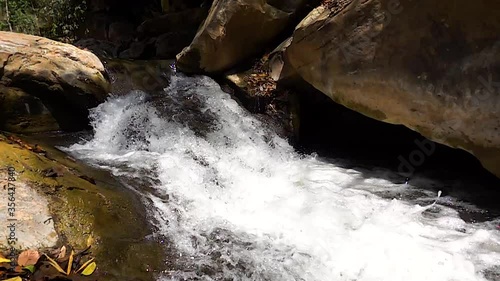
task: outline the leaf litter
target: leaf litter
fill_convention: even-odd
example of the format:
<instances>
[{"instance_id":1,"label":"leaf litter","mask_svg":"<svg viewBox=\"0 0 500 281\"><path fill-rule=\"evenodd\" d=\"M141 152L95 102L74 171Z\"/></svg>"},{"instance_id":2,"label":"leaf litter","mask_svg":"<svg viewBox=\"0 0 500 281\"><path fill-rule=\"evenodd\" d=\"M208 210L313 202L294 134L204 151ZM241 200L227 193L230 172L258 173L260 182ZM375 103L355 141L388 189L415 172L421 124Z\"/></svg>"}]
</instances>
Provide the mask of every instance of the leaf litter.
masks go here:
<instances>
[{"instance_id":1,"label":"leaf litter","mask_svg":"<svg viewBox=\"0 0 500 281\"><path fill-rule=\"evenodd\" d=\"M75 281L86 280L96 271L97 265L94 258L90 256L90 249L94 239L90 236L87 240L87 247L83 250L75 253L75 250L66 246L56 249L41 250L31 249L23 251L17 255L11 253L5 256L0 253L0 281L30 281L71 280ZM71 250L69 255L66 253Z\"/></svg>"}]
</instances>

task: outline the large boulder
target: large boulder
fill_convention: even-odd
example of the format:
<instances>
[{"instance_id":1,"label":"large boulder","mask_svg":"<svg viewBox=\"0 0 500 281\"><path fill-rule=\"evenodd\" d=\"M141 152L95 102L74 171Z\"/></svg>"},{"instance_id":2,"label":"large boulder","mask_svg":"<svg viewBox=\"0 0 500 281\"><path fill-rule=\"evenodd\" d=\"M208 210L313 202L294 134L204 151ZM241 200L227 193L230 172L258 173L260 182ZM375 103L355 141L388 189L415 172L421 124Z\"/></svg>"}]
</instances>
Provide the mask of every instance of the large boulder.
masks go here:
<instances>
[{"instance_id":1,"label":"large boulder","mask_svg":"<svg viewBox=\"0 0 500 281\"><path fill-rule=\"evenodd\" d=\"M370 117L393 124L402 124L437 142L468 151L476 156L488 170L500 177L500 37L499 2L483 0L473 1L460 0L452 1L369 0L365 1L346 0L342 1L326 1L327 5L316 9L298 25L288 46L277 61L284 63L284 67L275 64L272 68L281 71L281 80L297 75L339 103Z\"/></svg>"},{"instance_id":2,"label":"large boulder","mask_svg":"<svg viewBox=\"0 0 500 281\"><path fill-rule=\"evenodd\" d=\"M0 123L1 129L10 129L14 128L3 125L11 123L11 119L21 117L27 125L23 128L30 131L44 130L45 127L37 128L28 124L37 124L38 113L45 114L49 111L51 116L58 122L51 127L57 126L64 130L78 130L88 126L88 109L96 106L106 98L110 88L110 84L104 67L100 60L93 54L68 44L64 44L40 37L16 33L0 32L0 100L9 102L1 104L3 114L0 117ZM14 111L13 115L4 114L9 111ZM24 131L19 129L13 131ZM37 104L31 107L30 104Z\"/></svg>"},{"instance_id":3,"label":"large boulder","mask_svg":"<svg viewBox=\"0 0 500 281\"><path fill-rule=\"evenodd\" d=\"M252 0L218 0L213 2L207 18L198 31L192 43L177 56L178 68L185 72L196 72L215 73L225 71L254 54L262 50L288 26L296 13L306 5L306 0L281 1L277 0L256 1Z\"/></svg>"}]
</instances>

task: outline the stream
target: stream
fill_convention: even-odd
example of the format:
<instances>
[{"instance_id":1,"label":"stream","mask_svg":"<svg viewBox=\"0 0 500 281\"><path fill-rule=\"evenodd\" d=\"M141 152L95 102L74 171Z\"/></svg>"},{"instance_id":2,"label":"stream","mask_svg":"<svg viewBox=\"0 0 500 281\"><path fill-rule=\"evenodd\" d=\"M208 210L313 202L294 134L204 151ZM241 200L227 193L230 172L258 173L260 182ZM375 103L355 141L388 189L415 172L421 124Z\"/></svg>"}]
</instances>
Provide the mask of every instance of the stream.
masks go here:
<instances>
[{"instance_id":1,"label":"stream","mask_svg":"<svg viewBox=\"0 0 500 281\"><path fill-rule=\"evenodd\" d=\"M463 281L500 280L500 235L497 216L485 216L480 220L467 220L463 214L481 214L487 212L446 192L440 193L445 187L438 181L422 178L409 182L390 180L398 177L394 171L378 168L348 168L331 159L301 154L239 105L210 78L175 75L164 92L152 94L136 91L110 98L91 112L93 134L61 149L92 165L110 171L142 195L152 221L166 246L169 270L158 274L158 280L227 280L382 281Z\"/></svg>"}]
</instances>

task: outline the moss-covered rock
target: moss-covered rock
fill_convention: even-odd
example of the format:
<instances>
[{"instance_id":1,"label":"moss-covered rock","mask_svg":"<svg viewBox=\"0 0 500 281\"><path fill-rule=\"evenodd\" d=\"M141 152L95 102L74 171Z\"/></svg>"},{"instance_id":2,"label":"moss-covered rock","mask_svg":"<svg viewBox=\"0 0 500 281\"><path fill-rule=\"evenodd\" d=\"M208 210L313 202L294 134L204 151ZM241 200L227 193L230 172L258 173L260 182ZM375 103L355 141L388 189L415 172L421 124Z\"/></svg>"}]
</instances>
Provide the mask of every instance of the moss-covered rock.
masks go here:
<instances>
[{"instance_id":1,"label":"moss-covered rock","mask_svg":"<svg viewBox=\"0 0 500 281\"><path fill-rule=\"evenodd\" d=\"M34 140L26 139L22 140L13 135L0 134L0 162L4 170L10 168L15 170L16 183L40 195L39 204L46 202L50 219L44 216L40 221L53 223L57 234L56 246L69 245L78 249L84 249L90 234L94 237L95 242L92 247L92 253L96 258L99 269L97 275L99 280L154 280L153 275L164 269L164 251L163 246L152 239L147 238L153 231L146 218L147 212L136 195L116 181L106 172L98 171L77 162L60 151L45 145L35 145ZM52 246L55 237L37 237L40 246ZM7 241L0 241L0 249L8 247ZM24 203L19 201L19 206Z\"/></svg>"}]
</instances>

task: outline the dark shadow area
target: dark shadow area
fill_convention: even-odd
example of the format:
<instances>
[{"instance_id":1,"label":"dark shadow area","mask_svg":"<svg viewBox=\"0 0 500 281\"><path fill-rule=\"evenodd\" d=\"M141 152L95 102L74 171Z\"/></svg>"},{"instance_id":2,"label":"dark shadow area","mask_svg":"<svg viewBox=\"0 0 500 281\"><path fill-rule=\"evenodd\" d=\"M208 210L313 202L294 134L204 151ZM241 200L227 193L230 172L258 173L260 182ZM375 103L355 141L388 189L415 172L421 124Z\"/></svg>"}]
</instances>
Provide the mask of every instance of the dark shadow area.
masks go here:
<instances>
[{"instance_id":1,"label":"dark shadow area","mask_svg":"<svg viewBox=\"0 0 500 281\"><path fill-rule=\"evenodd\" d=\"M297 90L299 108L300 124L295 143L298 150L305 153L315 152L324 157L349 160L349 162L355 162L362 166L374 166L383 167L400 172L401 176L426 175L444 179L452 179L458 176L462 178L473 179L484 184L500 184L500 180L483 168L478 160L472 155L465 151L453 148L428 140L420 134L401 125L393 125L370 118L334 102L330 98L311 87L305 89ZM416 151L420 151L423 157L414 156Z\"/></svg>"},{"instance_id":2,"label":"dark shadow area","mask_svg":"<svg viewBox=\"0 0 500 281\"><path fill-rule=\"evenodd\" d=\"M486 179L496 178L484 169L476 158L467 152L433 142L434 152L426 153L425 148L421 148L417 143L432 143L418 133L400 125L394 125L382 122L365 116L334 102L325 95L316 91L298 94L300 107L300 128L297 143L299 149L305 152L310 152L314 151L325 156L352 160L369 165L381 166L397 170L401 163L401 159L411 162L410 156L415 150L424 152L422 163L408 164L414 167L414 174L440 172L443 177L457 173L469 174ZM403 174L408 173L407 165L404 165Z\"/></svg>"},{"instance_id":3,"label":"dark shadow area","mask_svg":"<svg viewBox=\"0 0 500 281\"><path fill-rule=\"evenodd\" d=\"M315 153L326 161L334 163L343 167L361 171L366 178L383 178L394 183L405 184L432 191L436 194L440 189L444 196L450 195L459 201L471 203L483 210L476 212L466 208L462 209L458 206L452 206L460 212L462 218L467 221L484 221L500 217L500 180L482 167L479 161L467 152L430 141L418 133L400 125L389 124L372 119L334 102L330 98L309 86L302 86L300 90L296 89L298 102L299 130L293 142L298 151L307 154ZM391 198L398 198L398 194L388 193L379 195ZM414 199L411 193L401 196L410 201ZM379 171L385 170L386 174Z\"/></svg>"}]
</instances>

